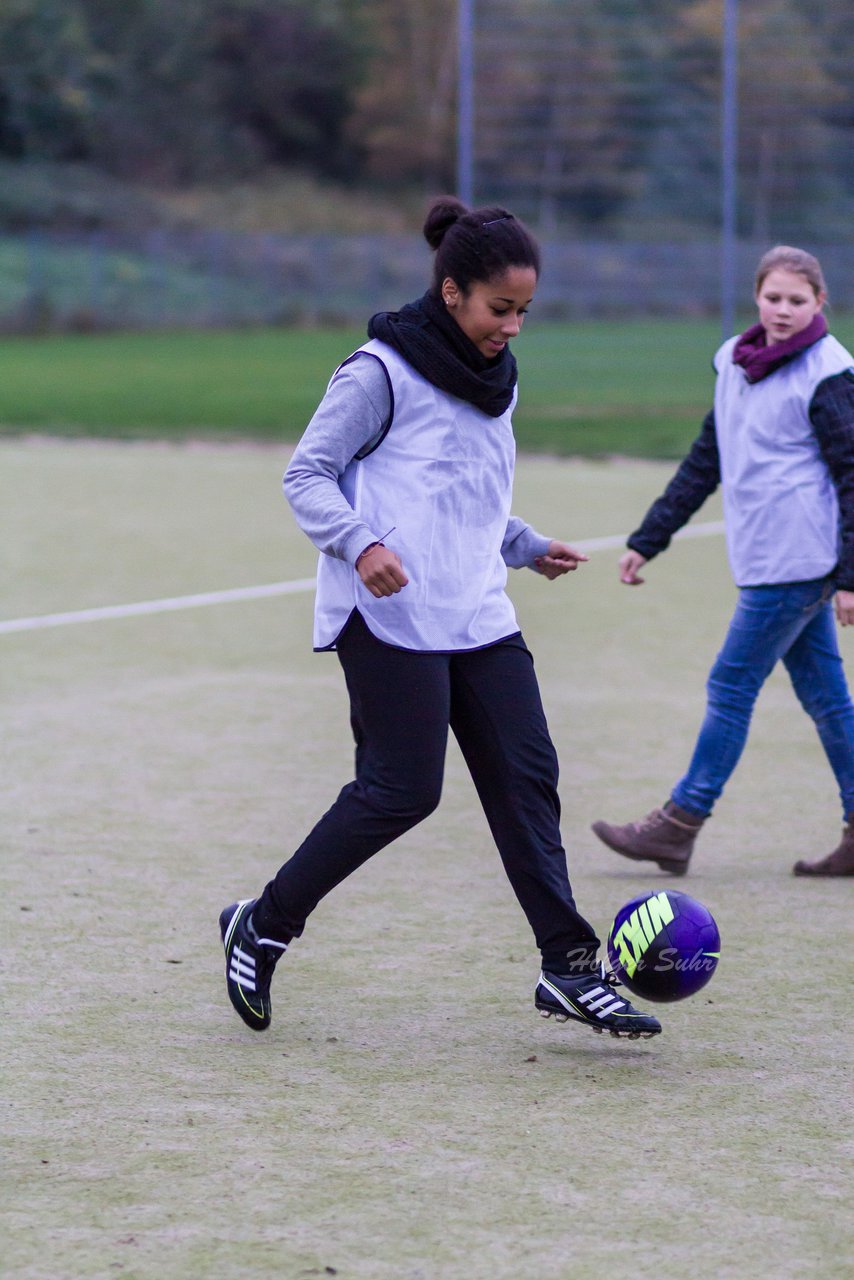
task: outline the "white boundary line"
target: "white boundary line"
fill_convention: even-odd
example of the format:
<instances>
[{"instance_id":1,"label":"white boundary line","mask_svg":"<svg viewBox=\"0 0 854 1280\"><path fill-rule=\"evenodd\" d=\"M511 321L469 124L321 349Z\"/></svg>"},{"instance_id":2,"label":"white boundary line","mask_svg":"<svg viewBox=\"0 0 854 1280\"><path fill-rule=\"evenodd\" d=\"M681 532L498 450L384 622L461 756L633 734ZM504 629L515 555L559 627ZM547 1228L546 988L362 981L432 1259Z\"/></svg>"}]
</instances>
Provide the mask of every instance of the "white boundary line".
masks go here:
<instances>
[{"instance_id":1,"label":"white boundary line","mask_svg":"<svg viewBox=\"0 0 854 1280\"><path fill-rule=\"evenodd\" d=\"M572 545L582 551L591 551L621 547L625 546L629 534L616 534L579 541L573 540ZM718 535L724 532L725 526L723 520L713 522L703 522L689 525L679 531L673 536L677 539L687 539Z\"/></svg>"},{"instance_id":2,"label":"white boundary line","mask_svg":"<svg viewBox=\"0 0 854 1280\"><path fill-rule=\"evenodd\" d=\"M86 622L155 614L211 605L305 592L314 588L316 579L310 578L250 587L168 598L144 602L94 608L77 611L0 621L0 634L36 630Z\"/></svg>"},{"instance_id":3,"label":"white boundary line","mask_svg":"<svg viewBox=\"0 0 854 1280\"><path fill-rule=\"evenodd\" d=\"M140 602L0 621L0 634L5 634L38 630L88 622L149 615L219 604L245 601L301 593L315 589L316 578L304 578L290 581ZM572 543L577 549L586 552L625 546L626 534L617 534ZM695 538L720 534L724 529L724 522L707 522L687 526L676 534L676 538Z\"/></svg>"}]
</instances>

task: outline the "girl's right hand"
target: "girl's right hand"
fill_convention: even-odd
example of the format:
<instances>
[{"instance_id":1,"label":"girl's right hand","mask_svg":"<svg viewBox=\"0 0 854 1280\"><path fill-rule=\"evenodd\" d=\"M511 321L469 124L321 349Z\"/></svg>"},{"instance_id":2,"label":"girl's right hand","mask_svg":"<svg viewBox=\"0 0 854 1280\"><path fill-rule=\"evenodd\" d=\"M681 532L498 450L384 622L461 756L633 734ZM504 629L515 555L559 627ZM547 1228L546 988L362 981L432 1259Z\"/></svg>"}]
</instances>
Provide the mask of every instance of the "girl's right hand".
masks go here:
<instances>
[{"instance_id":1,"label":"girl's right hand","mask_svg":"<svg viewBox=\"0 0 854 1280\"><path fill-rule=\"evenodd\" d=\"M619 577L621 582L631 586L643 584L644 578L639 576L638 572L647 561L641 554L630 548L624 553L619 562Z\"/></svg>"},{"instance_id":2,"label":"girl's right hand","mask_svg":"<svg viewBox=\"0 0 854 1280\"><path fill-rule=\"evenodd\" d=\"M397 593L408 584L409 579L404 572L400 559L395 553L378 542L365 551L357 560L356 569L363 584L375 598L387 597Z\"/></svg>"}]
</instances>

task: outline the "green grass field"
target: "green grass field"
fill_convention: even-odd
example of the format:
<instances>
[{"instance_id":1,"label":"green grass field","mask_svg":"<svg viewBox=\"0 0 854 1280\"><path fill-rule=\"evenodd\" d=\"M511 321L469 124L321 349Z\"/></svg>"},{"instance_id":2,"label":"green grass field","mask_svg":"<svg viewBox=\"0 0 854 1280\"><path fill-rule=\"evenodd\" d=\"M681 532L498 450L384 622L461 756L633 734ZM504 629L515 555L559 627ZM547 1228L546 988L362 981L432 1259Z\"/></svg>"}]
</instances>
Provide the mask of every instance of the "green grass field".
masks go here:
<instances>
[{"instance_id":1,"label":"green grass field","mask_svg":"<svg viewBox=\"0 0 854 1280\"><path fill-rule=\"evenodd\" d=\"M839 835L838 798L812 729L779 672L763 692L744 761L702 838L685 888L712 907L722 931L722 960L712 983L694 999L662 1008L663 1036L629 1045L537 1018L531 1001L538 960L495 853L457 749L450 747L443 805L426 823L380 855L324 902L275 975L273 1028L263 1037L245 1030L226 1001L216 915L234 897L255 894L349 777L352 754L342 680L334 657L310 653L311 593L0 635L4 700L2 858L4 1040L3 1276L9 1280L136 1280L339 1276L348 1280L546 1280L626 1274L641 1280L848 1280L854 1264L850 1216L851 884L806 882L789 874L796 857L827 852ZM631 592L616 582L616 550L596 551L578 573L551 585L528 572L512 574L512 592L537 665L561 765L565 839L578 903L603 932L620 903L667 878L623 864L594 841L591 819L634 817L661 801L684 762L703 707L703 682L734 600L719 536L679 541ZM0 562L5 620L311 576L315 559L279 496L284 447L0 440ZM663 464L524 458L520 462L515 509L546 532L580 542L630 529L671 470Z\"/></svg>"},{"instance_id":2,"label":"green grass field","mask_svg":"<svg viewBox=\"0 0 854 1280\"><path fill-rule=\"evenodd\" d=\"M307 423L336 364L365 338L363 331L278 329L254 331L155 333L30 338L8 337L0 340L0 436L34 431L73 436L190 438L202 436L295 442ZM520 400L515 422L520 447L562 455L662 457L681 456L696 433L714 392L710 359L720 337L715 321L651 320L539 326L534 315L515 346L520 366ZM839 339L854 346L854 316L833 321Z\"/></svg>"}]
</instances>

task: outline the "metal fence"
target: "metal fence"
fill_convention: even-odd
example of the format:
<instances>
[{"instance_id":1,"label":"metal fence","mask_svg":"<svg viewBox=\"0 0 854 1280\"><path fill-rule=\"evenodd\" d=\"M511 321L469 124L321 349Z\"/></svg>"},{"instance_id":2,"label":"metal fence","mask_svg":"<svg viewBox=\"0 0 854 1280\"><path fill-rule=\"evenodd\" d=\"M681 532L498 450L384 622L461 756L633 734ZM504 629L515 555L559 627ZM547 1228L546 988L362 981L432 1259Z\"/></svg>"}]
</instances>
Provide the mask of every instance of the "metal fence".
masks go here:
<instances>
[{"instance_id":1,"label":"metal fence","mask_svg":"<svg viewBox=\"0 0 854 1280\"><path fill-rule=\"evenodd\" d=\"M819 254L838 310L854 309L854 62L847 0L708 0L611 0L459 0L458 180L463 196L505 204L527 219L543 240L545 269L538 297L539 312L557 318L643 314L712 315L748 309L753 265L770 243L796 243ZM243 235L154 229L146 236L33 234L0 239L0 328L10 331L353 322L378 309L394 307L423 291L430 267L426 246L418 236Z\"/></svg>"},{"instance_id":2,"label":"metal fence","mask_svg":"<svg viewBox=\"0 0 854 1280\"><path fill-rule=\"evenodd\" d=\"M668 223L720 231L727 177L732 182L737 235L759 241L796 243L802 238L850 239L854 200L854 54L850 39L850 0L763 0L610 0L460 0L460 182L478 199L498 197L541 227L569 218L582 230L643 221L665 231Z\"/></svg>"},{"instance_id":3,"label":"metal fence","mask_svg":"<svg viewBox=\"0 0 854 1280\"><path fill-rule=\"evenodd\" d=\"M583 240L606 238L662 238L661 257L668 257L667 240L715 239L719 252L717 292L724 327L732 324L744 288L742 240L766 248L778 242L809 246L851 244L854 221L854 54L849 36L850 0L752 0L610 0L459 0L458 186L470 199L507 205L544 230L570 227ZM677 252L695 258L697 269L705 272L705 253L692 247ZM846 288L846 277L837 275L837 288Z\"/></svg>"},{"instance_id":4,"label":"metal fence","mask_svg":"<svg viewBox=\"0 0 854 1280\"><path fill-rule=\"evenodd\" d=\"M91 331L112 328L135 329L360 323L374 310L393 309L424 292L430 272L429 252L421 237L171 234L159 230L140 240L99 234L78 238L42 234L0 240L0 328L7 332ZM539 317L557 320L649 314L681 316L715 315L719 305L719 254L716 242L569 240L547 237L543 243L544 269L535 307ZM854 309L854 244L816 246L829 280L832 304L839 310ZM741 242L735 271L740 308L750 308L750 279L765 243Z\"/></svg>"}]
</instances>

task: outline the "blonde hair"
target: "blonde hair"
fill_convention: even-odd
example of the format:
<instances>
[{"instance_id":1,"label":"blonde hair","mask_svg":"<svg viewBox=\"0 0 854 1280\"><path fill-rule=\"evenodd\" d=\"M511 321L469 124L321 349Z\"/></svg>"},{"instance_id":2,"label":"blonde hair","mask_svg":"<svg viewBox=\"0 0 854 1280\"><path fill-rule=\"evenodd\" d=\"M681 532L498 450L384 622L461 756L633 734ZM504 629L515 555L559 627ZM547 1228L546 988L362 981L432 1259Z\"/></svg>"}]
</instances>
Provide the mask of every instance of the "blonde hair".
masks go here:
<instances>
[{"instance_id":1,"label":"blonde hair","mask_svg":"<svg viewBox=\"0 0 854 1280\"><path fill-rule=\"evenodd\" d=\"M804 250L786 245L778 245L767 251L760 260L755 274L755 293L758 294L766 277L775 269L782 269L805 276L817 297L828 292L820 263L816 257Z\"/></svg>"}]
</instances>

